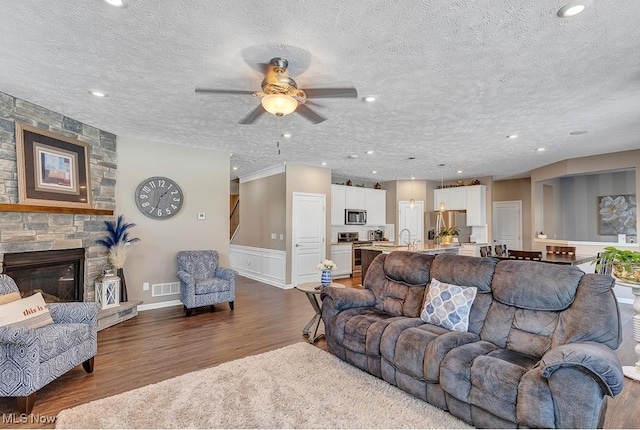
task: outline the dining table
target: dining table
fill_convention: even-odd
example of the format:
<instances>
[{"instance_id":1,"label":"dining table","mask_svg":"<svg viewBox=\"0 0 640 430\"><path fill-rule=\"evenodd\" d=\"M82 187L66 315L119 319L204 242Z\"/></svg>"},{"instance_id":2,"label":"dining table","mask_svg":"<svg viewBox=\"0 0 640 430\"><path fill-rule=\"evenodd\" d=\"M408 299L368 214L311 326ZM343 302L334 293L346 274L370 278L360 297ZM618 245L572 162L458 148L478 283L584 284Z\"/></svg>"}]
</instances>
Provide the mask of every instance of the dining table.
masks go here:
<instances>
[{"instance_id":1,"label":"dining table","mask_svg":"<svg viewBox=\"0 0 640 430\"><path fill-rule=\"evenodd\" d=\"M547 263L567 265L578 265L592 261L595 261L596 257L595 255L578 255L560 254L548 253L544 251L541 251L542 256L541 260L533 260L535 261L539 261ZM495 258L503 260L514 259L507 256L492 256Z\"/></svg>"}]
</instances>

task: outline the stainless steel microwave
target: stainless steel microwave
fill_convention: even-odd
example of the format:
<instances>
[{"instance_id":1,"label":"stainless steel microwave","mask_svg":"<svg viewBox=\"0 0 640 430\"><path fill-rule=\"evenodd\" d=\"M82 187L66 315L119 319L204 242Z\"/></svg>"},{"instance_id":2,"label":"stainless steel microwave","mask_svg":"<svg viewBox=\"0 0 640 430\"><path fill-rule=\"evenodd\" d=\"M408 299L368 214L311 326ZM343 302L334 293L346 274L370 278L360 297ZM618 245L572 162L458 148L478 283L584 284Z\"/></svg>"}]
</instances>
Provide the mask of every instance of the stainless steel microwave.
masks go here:
<instances>
[{"instance_id":1,"label":"stainless steel microwave","mask_svg":"<svg viewBox=\"0 0 640 430\"><path fill-rule=\"evenodd\" d=\"M356 209L345 209L345 225L365 225L367 222L367 214L366 210Z\"/></svg>"}]
</instances>

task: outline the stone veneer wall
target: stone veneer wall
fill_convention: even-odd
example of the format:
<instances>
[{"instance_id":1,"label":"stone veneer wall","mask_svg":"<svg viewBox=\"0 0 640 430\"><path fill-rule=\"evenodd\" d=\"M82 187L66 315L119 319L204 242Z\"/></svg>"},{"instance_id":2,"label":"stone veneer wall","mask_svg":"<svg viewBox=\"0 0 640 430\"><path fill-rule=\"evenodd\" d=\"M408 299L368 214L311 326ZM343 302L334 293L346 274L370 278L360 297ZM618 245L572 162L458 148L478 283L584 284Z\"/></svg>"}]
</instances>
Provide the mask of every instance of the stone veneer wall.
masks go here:
<instances>
[{"instance_id":1,"label":"stone veneer wall","mask_svg":"<svg viewBox=\"0 0 640 430\"><path fill-rule=\"evenodd\" d=\"M116 136L31 103L0 92L0 203L18 203L18 189L16 155L15 122L25 123L88 143L89 147L91 181L93 209L115 209L115 194L117 159L116 152ZM0 212L0 262L6 253L50 250L58 249L85 248L85 257L84 301L94 301L94 280L99 275L107 261L106 249L95 244L96 239L103 237L105 233L104 220L110 220L114 218L96 215Z\"/></svg>"}]
</instances>

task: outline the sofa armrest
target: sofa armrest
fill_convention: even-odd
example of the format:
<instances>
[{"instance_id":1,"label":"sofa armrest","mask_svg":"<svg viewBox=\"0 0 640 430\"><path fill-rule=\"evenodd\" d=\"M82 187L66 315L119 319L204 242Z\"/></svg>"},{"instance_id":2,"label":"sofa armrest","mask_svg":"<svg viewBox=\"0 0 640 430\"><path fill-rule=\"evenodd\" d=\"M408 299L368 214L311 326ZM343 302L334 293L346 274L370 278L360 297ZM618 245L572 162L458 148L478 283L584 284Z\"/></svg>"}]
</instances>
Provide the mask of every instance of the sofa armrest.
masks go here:
<instances>
[{"instance_id":1,"label":"sofa armrest","mask_svg":"<svg viewBox=\"0 0 640 430\"><path fill-rule=\"evenodd\" d=\"M452 350L462 345L480 341L480 337L476 333L468 332L451 331L441 334L428 343L426 354L424 355L430 359L425 359L424 368L425 381L433 383L439 383L440 373L440 366L446 355Z\"/></svg>"},{"instance_id":2,"label":"sofa armrest","mask_svg":"<svg viewBox=\"0 0 640 430\"><path fill-rule=\"evenodd\" d=\"M236 276L237 276L237 272L234 270L230 268L222 267L218 267L215 273L215 277L220 278L226 280L230 282L234 281Z\"/></svg>"},{"instance_id":3,"label":"sofa armrest","mask_svg":"<svg viewBox=\"0 0 640 430\"><path fill-rule=\"evenodd\" d=\"M542 369L542 377L549 378L558 368L569 367L573 367L578 368L593 378L601 388L605 394L614 397L622 391L624 379L622 368L618 359L614 352L608 346L595 342L581 342L561 345L551 349L541 358L539 364Z\"/></svg>"},{"instance_id":4,"label":"sofa armrest","mask_svg":"<svg viewBox=\"0 0 640 430\"><path fill-rule=\"evenodd\" d=\"M54 323L85 323L89 324L93 323L97 324L97 317L100 310L99 304L95 302L72 302L68 303L51 303L47 305Z\"/></svg>"},{"instance_id":5,"label":"sofa armrest","mask_svg":"<svg viewBox=\"0 0 640 430\"><path fill-rule=\"evenodd\" d=\"M324 302L327 298L333 300L333 308L337 311L359 307L368 307L373 306L377 303L373 292L367 289L341 288L331 287L327 287L322 290L321 299Z\"/></svg>"},{"instance_id":6,"label":"sofa armrest","mask_svg":"<svg viewBox=\"0 0 640 430\"><path fill-rule=\"evenodd\" d=\"M34 342L36 338L35 330L31 328L25 327L17 327L5 326L0 328L0 345L13 345L26 346Z\"/></svg>"}]
</instances>

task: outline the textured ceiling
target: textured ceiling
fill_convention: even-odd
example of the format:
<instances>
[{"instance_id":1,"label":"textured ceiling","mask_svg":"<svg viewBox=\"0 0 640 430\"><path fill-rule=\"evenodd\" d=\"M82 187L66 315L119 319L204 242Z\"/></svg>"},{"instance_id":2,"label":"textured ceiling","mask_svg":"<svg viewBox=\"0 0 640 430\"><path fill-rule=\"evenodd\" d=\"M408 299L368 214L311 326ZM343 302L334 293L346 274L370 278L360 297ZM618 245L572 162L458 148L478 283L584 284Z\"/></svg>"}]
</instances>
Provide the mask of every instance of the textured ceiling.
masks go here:
<instances>
[{"instance_id":1,"label":"textured ceiling","mask_svg":"<svg viewBox=\"0 0 640 430\"><path fill-rule=\"evenodd\" d=\"M0 90L118 135L233 152L231 178L284 162L318 165L323 161L338 176L379 181L416 177L433 180L493 176L497 179L527 175L529 170L568 158L640 148L640 0L598 0L582 14L570 19L557 18L556 12L566 3L562 0L527 1L515 0L431 0L302 2L290 0L192 1L132 0L127 8L116 9L99 0L20 0L4 6L0 18ZM318 99L315 109L329 120L315 126L296 113L280 119L265 114L252 126L237 123L260 102L251 96L194 94L195 87L259 90L262 77L256 65L278 56L289 59L291 74L301 87L356 86L360 96L377 95L376 103L345 99ZM99 89L109 94L104 100L90 96L89 89ZM279 138L279 131L293 133L290 139ZM573 131L589 131L580 135L569 135ZM281 155L275 148L280 139Z\"/></svg>"}]
</instances>

